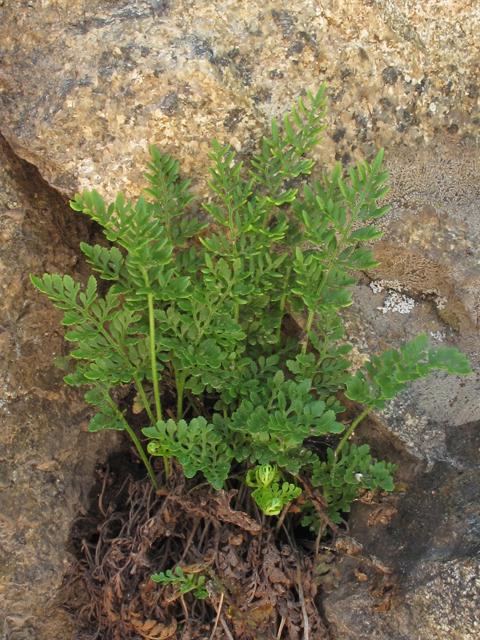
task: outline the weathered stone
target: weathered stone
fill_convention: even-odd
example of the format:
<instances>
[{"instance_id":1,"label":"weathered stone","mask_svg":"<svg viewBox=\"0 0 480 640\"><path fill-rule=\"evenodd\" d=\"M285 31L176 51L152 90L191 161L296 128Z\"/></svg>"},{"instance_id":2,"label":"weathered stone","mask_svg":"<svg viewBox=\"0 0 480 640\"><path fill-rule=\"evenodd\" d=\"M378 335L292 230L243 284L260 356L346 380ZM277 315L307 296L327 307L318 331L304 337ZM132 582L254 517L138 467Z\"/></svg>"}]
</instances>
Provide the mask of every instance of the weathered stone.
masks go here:
<instances>
[{"instance_id":1,"label":"weathered stone","mask_svg":"<svg viewBox=\"0 0 480 640\"><path fill-rule=\"evenodd\" d=\"M59 190L71 195L75 189L95 186L109 198L122 189L129 196L139 193L143 185L141 174L151 142L180 159L184 173L194 178L198 192L207 193L205 170L212 136L248 155L258 145L272 115L281 118L307 86L315 90L326 80L330 96L328 137L316 156L329 166L334 158L346 163L372 154L381 146L416 146L419 140L430 141L438 131L452 131L458 137L476 133L478 126L478 58L476 44L480 13L476 4L459 0L441 0L434 4L385 0L300 0L293 4L278 0L219 1L153 0L27 2L12 0L0 6L2 26L0 94L1 129L18 154L38 166L43 176ZM245 112L232 135L231 114L237 108Z\"/></svg>"},{"instance_id":2,"label":"weathered stone","mask_svg":"<svg viewBox=\"0 0 480 640\"><path fill-rule=\"evenodd\" d=\"M66 613L49 606L71 562L67 544L71 523L79 506L87 507L87 497L93 483L94 466L117 444L117 434L109 433L95 436L87 432L90 413L80 394L63 383L61 370L54 367L53 360L64 355L66 347L60 322L62 316L30 283L29 272L40 275L47 271L73 274L76 279L84 280L87 270L85 262L79 259L78 243L92 235L91 225L72 213L63 197L45 184L36 169L15 158L4 139L0 137L0 285L2 289L2 303L0 309L0 383L2 392L0 402L0 483L1 499L0 532L0 628L9 640L69 638L73 636L73 629Z\"/></svg>"},{"instance_id":3,"label":"weathered stone","mask_svg":"<svg viewBox=\"0 0 480 640\"><path fill-rule=\"evenodd\" d=\"M450 430L446 451L453 464L436 463L431 471L410 456L395 449L382 432L371 421L358 431L359 440L373 442L376 455L394 460L401 465L397 476L408 483L407 495L399 499L386 498L386 503L393 503L398 511L386 526L380 524L370 527L368 523L376 505L354 504L349 521L352 535L364 544L364 554L372 554L397 573L398 580L386 578L394 586L391 594L385 593L381 598L371 573L357 561L346 557L338 564L343 577L340 588L323 599L326 617L330 623L331 640L359 640L370 638L377 640L445 640L450 639L475 640L480 632L480 615L478 604L480 589L480 502L478 491L480 476L479 452L480 440L480 422L475 422ZM370 579L360 582L355 575L355 570Z\"/></svg>"},{"instance_id":4,"label":"weathered stone","mask_svg":"<svg viewBox=\"0 0 480 640\"><path fill-rule=\"evenodd\" d=\"M381 265L368 272L368 277L383 284L384 292L374 293L366 280L354 292L355 304L346 312L348 337L355 347L355 356L359 364L372 352L380 352L411 340L422 331L427 333L432 347L455 347L469 356L474 373L467 377L455 377L439 372L413 384L377 416L397 434L409 451L432 464L439 460L448 460L445 445L448 429L480 420L480 365L478 323L480 304L480 200L478 159L480 151L470 143L459 144L448 138L437 139L429 148L421 147L416 153L406 150L402 157L390 152L389 160L392 188L387 198L393 209L379 225L387 233L374 247L374 252ZM394 289L416 302L409 314L381 310L389 291Z\"/></svg>"},{"instance_id":5,"label":"weathered stone","mask_svg":"<svg viewBox=\"0 0 480 640\"><path fill-rule=\"evenodd\" d=\"M354 573L359 563L346 558L340 565L344 580L339 590L326 597L324 605L333 640L358 640L369 637L379 640L425 640L454 638L472 640L480 633L478 598L480 591L480 502L477 489L480 478L480 399L478 332L480 242L480 195L478 187L478 150L468 141L462 145L448 138L439 138L429 147L390 156L393 186L388 198L393 210L380 223L387 235L374 246L375 255L383 264L367 273L370 279L383 283L384 292L374 293L366 277L354 292L355 303L346 311L348 335L354 347L354 360L359 366L372 351L378 353L413 339L421 330L427 332L432 347L455 347L469 356L474 374L461 378L438 373L416 382L356 431L360 440L372 443L374 456L401 464L396 479L408 483L407 495L394 503L398 511L388 526L367 527L372 506L355 504L349 519L352 534L374 555L395 570L400 580L389 611L375 610L379 603L370 595L371 581L360 583ZM415 300L415 305L408 314L381 310L392 288ZM399 437L398 443L374 427L377 421Z\"/></svg>"}]
</instances>

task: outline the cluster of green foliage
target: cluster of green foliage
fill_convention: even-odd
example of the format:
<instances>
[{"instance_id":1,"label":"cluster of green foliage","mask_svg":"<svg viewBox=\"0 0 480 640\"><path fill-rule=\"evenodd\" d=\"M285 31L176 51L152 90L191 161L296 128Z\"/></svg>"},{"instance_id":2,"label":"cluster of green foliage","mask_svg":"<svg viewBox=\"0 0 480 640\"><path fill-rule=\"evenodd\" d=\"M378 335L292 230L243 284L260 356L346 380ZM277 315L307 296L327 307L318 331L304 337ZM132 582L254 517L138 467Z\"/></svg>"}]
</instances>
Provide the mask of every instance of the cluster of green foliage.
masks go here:
<instances>
[{"instance_id":1,"label":"cluster of green foliage","mask_svg":"<svg viewBox=\"0 0 480 640\"><path fill-rule=\"evenodd\" d=\"M353 273L376 266L367 243L382 235L373 222L389 210L377 204L386 195L388 173L382 170L383 149L370 164L363 160L344 177L340 163L318 180L311 177L314 164L307 152L321 141L326 100L324 86L286 116L282 135L273 119L271 139L263 139L261 154L254 157L248 174L231 149L214 141L210 185L215 196L203 206L212 219L207 223L185 214L193 196L188 193L189 181L179 181L179 163L153 147L146 177L151 185L135 204L126 201L121 193L109 206L95 190L76 196L71 206L101 225L111 247L80 245L94 271L112 286L101 296L93 275L85 288L67 275L32 277L32 282L65 312L63 323L70 328L65 337L74 344L75 371L64 378L69 385L90 387L84 398L98 409L89 430L126 429L133 439L156 487L158 483L144 449L111 394L118 385L133 385L151 424L142 431L149 439L148 454L163 456L167 478L170 458L175 457L189 478L201 472L214 489L221 489L235 464L237 476L250 470L245 480L254 489L253 496L266 514L275 515L299 493L298 476L308 478L328 502L330 518L337 523L362 488L393 490L392 465L370 459L369 447L350 445L348 440L358 422L374 408L380 409L412 380L427 376L433 368L459 374L471 373L466 358L454 349L429 350L425 334L401 348L374 358L352 376L340 311L352 303ZM285 313L300 314L306 319L305 337L299 341L284 340L280 331ZM337 399L339 391L366 408L348 428L338 418L344 410ZM338 446L321 457L310 446L313 437L343 433ZM176 419L165 420L162 395L176 398ZM304 524L319 528L307 499Z\"/></svg>"},{"instance_id":2,"label":"cluster of green foliage","mask_svg":"<svg viewBox=\"0 0 480 640\"><path fill-rule=\"evenodd\" d=\"M168 585L172 585L178 588L181 595L191 592L199 599L204 599L208 597L208 592L205 583L205 575L201 573L185 574L181 567L177 567L174 574L171 570L167 570L165 573L161 572L151 576L152 580L165 586Z\"/></svg>"},{"instance_id":3,"label":"cluster of green foliage","mask_svg":"<svg viewBox=\"0 0 480 640\"><path fill-rule=\"evenodd\" d=\"M251 494L258 505L267 516L275 516L280 514L284 506L299 496L301 492L301 488L289 482L282 482L281 486L279 482L284 480L283 474L279 471L277 465L264 464L266 465L259 465L248 471L246 478L247 485L256 489Z\"/></svg>"}]
</instances>

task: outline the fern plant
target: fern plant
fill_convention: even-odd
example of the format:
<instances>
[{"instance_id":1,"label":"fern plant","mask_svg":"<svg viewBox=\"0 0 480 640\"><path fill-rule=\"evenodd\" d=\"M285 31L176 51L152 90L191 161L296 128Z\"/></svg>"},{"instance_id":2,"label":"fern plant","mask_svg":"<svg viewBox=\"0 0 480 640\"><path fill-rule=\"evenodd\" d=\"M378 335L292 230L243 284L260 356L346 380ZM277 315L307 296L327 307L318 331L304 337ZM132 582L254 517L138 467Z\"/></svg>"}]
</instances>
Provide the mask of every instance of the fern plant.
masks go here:
<instances>
[{"instance_id":1,"label":"fern plant","mask_svg":"<svg viewBox=\"0 0 480 640\"><path fill-rule=\"evenodd\" d=\"M103 227L109 246L80 244L95 273L111 284L105 296L99 295L96 276L91 275L85 288L67 275L31 276L33 284L65 312L62 323L70 328L65 338L76 345L71 354L77 366L65 379L69 385L90 387L84 398L98 410L90 422L90 431L109 429L128 430L157 489L159 484L145 452L126 416L113 399L112 390L119 385L134 385L137 394L136 405L144 410L151 425L143 429L149 454L162 456L167 479L172 456L180 463L187 478L201 472L214 489L222 488L234 463L244 469L256 465L245 477L259 506L267 514L274 515L299 494L296 478L307 476L327 501L334 522L357 496L360 487L392 489L394 466L372 460L367 445L358 448L347 441L356 426L372 409L380 409L410 382L436 369L463 375L471 373L466 357L454 349L430 350L424 334L398 350L389 350L352 375L347 357L351 347L343 343L342 309L352 304L353 273L376 266L367 243L382 235L374 223L390 209L378 204L388 191L388 173L382 170L383 149L370 164L363 160L344 177L339 163L331 172L312 178L314 163L306 154L321 141L326 100L324 86L314 95L307 91L308 103L301 100L284 119L283 133L272 119L272 136L265 138L248 174L229 146L213 141L210 187L215 197L203 206L213 223L202 222L186 213L193 197L188 193L189 181L179 181L179 164L153 147L146 177L151 185L135 204L120 195L108 206L95 189L76 196L71 208L87 215ZM282 321L286 313L303 315L307 323L301 342L282 340ZM340 419L343 409L336 396L340 392L366 407L347 429ZM339 444L321 459L310 447L311 437L338 434ZM167 391L176 398L176 416L165 419L162 403ZM316 526L312 509L304 518L305 525ZM275 469L274 480L265 483L266 469Z\"/></svg>"},{"instance_id":2,"label":"fern plant","mask_svg":"<svg viewBox=\"0 0 480 640\"><path fill-rule=\"evenodd\" d=\"M279 515L285 505L289 503L300 495L301 489L294 484L286 482L279 483L283 479L283 474L279 471L277 465L273 466L266 464L249 470L246 477L246 484L251 487L255 488L252 495L258 505L266 515L270 516Z\"/></svg>"},{"instance_id":3,"label":"fern plant","mask_svg":"<svg viewBox=\"0 0 480 640\"><path fill-rule=\"evenodd\" d=\"M174 574L171 570L151 575L152 580L165 586L172 585L178 588L180 594L183 595L192 591L195 597L199 599L204 599L208 597L208 592L205 583L205 575L200 573L185 574L181 567L177 567Z\"/></svg>"}]
</instances>

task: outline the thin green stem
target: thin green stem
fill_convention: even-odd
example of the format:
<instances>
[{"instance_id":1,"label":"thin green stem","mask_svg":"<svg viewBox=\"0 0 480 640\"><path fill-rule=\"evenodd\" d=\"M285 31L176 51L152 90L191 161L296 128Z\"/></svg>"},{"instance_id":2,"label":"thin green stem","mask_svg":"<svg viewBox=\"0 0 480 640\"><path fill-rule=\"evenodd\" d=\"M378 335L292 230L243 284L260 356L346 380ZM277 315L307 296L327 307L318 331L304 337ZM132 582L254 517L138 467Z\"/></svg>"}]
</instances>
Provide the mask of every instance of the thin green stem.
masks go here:
<instances>
[{"instance_id":1,"label":"thin green stem","mask_svg":"<svg viewBox=\"0 0 480 640\"><path fill-rule=\"evenodd\" d=\"M361 192L359 202L353 208L349 202L352 212L352 216L341 235L340 239L335 250L328 260L328 267L323 273L322 281L317 290L317 296L319 297L327 283L330 270L337 262L337 261L346 239L350 233L352 226L357 219L358 213L363 205L364 201L364 194ZM306 331L307 333L311 330L311 325L313 320L314 312L310 312L309 314ZM308 344L308 337L306 341L302 346L302 355L305 355ZM370 181L367 187L369 187Z\"/></svg>"},{"instance_id":2,"label":"thin green stem","mask_svg":"<svg viewBox=\"0 0 480 640\"><path fill-rule=\"evenodd\" d=\"M351 435L358 424L374 409L375 405L372 405L366 408L362 414L361 414L354 420L335 450L335 458L337 458L342 449L344 445L348 440Z\"/></svg>"},{"instance_id":3,"label":"thin green stem","mask_svg":"<svg viewBox=\"0 0 480 640\"><path fill-rule=\"evenodd\" d=\"M142 399L144 407L152 424L155 424L156 421L150 408L148 400L144 389L137 375L133 374L133 378Z\"/></svg>"},{"instance_id":4,"label":"thin green stem","mask_svg":"<svg viewBox=\"0 0 480 640\"><path fill-rule=\"evenodd\" d=\"M276 339L277 349L280 349L281 345L281 329L284 313L287 296L286 292L282 297L280 301L280 319L276 334ZM289 266L286 271L286 277L285 288L288 289L288 285L290 277L291 270L292 266Z\"/></svg>"},{"instance_id":5,"label":"thin green stem","mask_svg":"<svg viewBox=\"0 0 480 640\"><path fill-rule=\"evenodd\" d=\"M155 488L158 492L159 487L152 468L144 451L137 437L133 431L124 418L123 419L126 425L126 429L133 441L145 465L154 485ZM166 474L167 479L168 477L168 467L165 468Z\"/></svg>"},{"instance_id":6,"label":"thin green stem","mask_svg":"<svg viewBox=\"0 0 480 640\"><path fill-rule=\"evenodd\" d=\"M281 330L284 313L285 303L286 299L286 295L283 295L280 302L280 318L276 333L276 343L277 349L281 349Z\"/></svg>"},{"instance_id":7,"label":"thin green stem","mask_svg":"<svg viewBox=\"0 0 480 640\"><path fill-rule=\"evenodd\" d=\"M302 350L301 351L302 355L305 355L307 350L308 344L308 334L310 333L315 313L314 311L310 311L308 317L307 324L305 330L306 335L307 333L307 338L303 344L302 346Z\"/></svg>"},{"instance_id":8,"label":"thin green stem","mask_svg":"<svg viewBox=\"0 0 480 640\"><path fill-rule=\"evenodd\" d=\"M217 314L218 309L220 309L229 295L235 283L233 280L227 286L225 293L222 294L218 301L216 305L211 308L208 316L200 330L199 323L195 323L198 329L198 333L193 346L196 348L199 344L211 322Z\"/></svg>"},{"instance_id":9,"label":"thin green stem","mask_svg":"<svg viewBox=\"0 0 480 640\"><path fill-rule=\"evenodd\" d=\"M154 486L157 491L159 490L159 486L149 461L138 438L117 406L110 396L107 390L97 386L108 403L115 412L118 418L124 423L126 431L127 431L135 445L140 456L152 480Z\"/></svg>"},{"instance_id":10,"label":"thin green stem","mask_svg":"<svg viewBox=\"0 0 480 640\"><path fill-rule=\"evenodd\" d=\"M162 170L157 173L159 178L158 183L162 192L162 196L161 200L163 207L164 218L162 220L165 224L169 241L172 242L171 223L170 209L170 205L171 199L169 195L167 186L165 182L165 177Z\"/></svg>"},{"instance_id":11,"label":"thin green stem","mask_svg":"<svg viewBox=\"0 0 480 640\"><path fill-rule=\"evenodd\" d=\"M186 379L188 372L184 370L178 375L177 370L174 366L175 373L175 377L177 392L177 422L182 419L183 413L183 402L184 388Z\"/></svg>"},{"instance_id":12,"label":"thin green stem","mask_svg":"<svg viewBox=\"0 0 480 640\"><path fill-rule=\"evenodd\" d=\"M120 357L128 369L132 368L133 365L122 350L121 346L116 343L105 329L102 324L89 314L87 316L89 321L92 322L95 327L106 340L113 349ZM141 395L145 408L152 424L156 423L152 413L142 384L137 374L133 373L132 377ZM77 305L77 311L83 311L88 312Z\"/></svg>"},{"instance_id":13,"label":"thin green stem","mask_svg":"<svg viewBox=\"0 0 480 640\"><path fill-rule=\"evenodd\" d=\"M160 401L158 378L156 356L155 329L154 304L154 293L147 293L149 321L149 335L151 368L156 410L157 420L162 420L161 402ZM150 284L147 268L142 268L142 272L144 279L145 287L149 288Z\"/></svg>"},{"instance_id":14,"label":"thin green stem","mask_svg":"<svg viewBox=\"0 0 480 640\"><path fill-rule=\"evenodd\" d=\"M193 409L197 416L201 416L202 414L197 405L195 401L195 399L192 393L188 389L184 391L185 395L189 401Z\"/></svg>"},{"instance_id":15,"label":"thin green stem","mask_svg":"<svg viewBox=\"0 0 480 640\"><path fill-rule=\"evenodd\" d=\"M275 400L277 399L278 395L278 390L277 388L277 393L273 392L272 393L270 396L270 398L266 408L267 411L270 411L272 407Z\"/></svg>"},{"instance_id":16,"label":"thin green stem","mask_svg":"<svg viewBox=\"0 0 480 640\"><path fill-rule=\"evenodd\" d=\"M157 420L162 420L162 416L157 370L156 355L155 332L154 305L153 307L153 294L147 294L149 318L149 329L150 353L152 377L154 392Z\"/></svg>"},{"instance_id":17,"label":"thin green stem","mask_svg":"<svg viewBox=\"0 0 480 640\"><path fill-rule=\"evenodd\" d=\"M147 458L137 438L115 404L107 393L105 396L110 405L113 407L126 426L127 430L133 439L156 489L158 490L158 486L152 470ZM127 358L122 350L115 342L101 324L88 313L88 318L114 349L126 365L130 368L132 364ZM151 411L142 383L135 373L132 377L141 395L144 406L153 425L156 421ZM158 408L160 408L160 400L158 394L158 379L156 375L156 369L155 367L154 388L158 397ZM166 474L167 480L169 475L168 470L168 460L164 458ZM150 322L150 332L153 337L153 345L154 343L154 333L152 333L152 322ZM153 294L152 296L152 319L153 317ZM77 305L79 311L86 311ZM161 418L161 408L160 410L160 420Z\"/></svg>"}]
</instances>

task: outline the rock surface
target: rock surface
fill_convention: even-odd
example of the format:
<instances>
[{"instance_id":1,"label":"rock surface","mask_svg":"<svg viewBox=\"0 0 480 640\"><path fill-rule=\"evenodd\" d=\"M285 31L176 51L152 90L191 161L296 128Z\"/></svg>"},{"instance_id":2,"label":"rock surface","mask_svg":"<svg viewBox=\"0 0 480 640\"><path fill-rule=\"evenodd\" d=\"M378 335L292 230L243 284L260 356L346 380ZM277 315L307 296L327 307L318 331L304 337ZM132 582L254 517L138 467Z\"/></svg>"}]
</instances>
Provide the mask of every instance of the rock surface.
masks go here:
<instances>
[{"instance_id":1,"label":"rock surface","mask_svg":"<svg viewBox=\"0 0 480 640\"><path fill-rule=\"evenodd\" d=\"M381 416L382 421L394 431L410 452L431 464L440 460L449 461L446 444L448 429L480 420L480 345L479 341L480 285L480 172L478 168L479 150L470 141L460 143L446 137L438 138L428 147L406 151L401 157L389 150L392 189L387 198L393 209L382 220L381 226L386 235L374 247L375 256L382 264L368 272L371 283L355 288L355 303L347 312L350 339L364 357L373 350L379 352L411 340L420 332L427 332L432 347L455 347L468 355L474 373L467 377L455 377L439 372L413 384L392 402ZM414 305L408 313L400 313L402 304L388 304L393 298L408 298Z\"/></svg>"},{"instance_id":2,"label":"rock surface","mask_svg":"<svg viewBox=\"0 0 480 640\"><path fill-rule=\"evenodd\" d=\"M475 632L468 603L477 566L478 536L467 532L465 513L454 514L454 503L476 512L478 501L468 502L473 486L460 478L477 478L478 445L474 437L480 418L478 318L480 314L480 171L477 132L480 119L479 51L480 8L465 0L300 0L294 4L278 0L55 0L0 0L0 129L17 155L31 162L57 191L71 197L75 191L94 187L111 199L120 189L128 196L138 195L145 184L141 175L152 143L180 160L182 171L202 198L208 194L206 178L211 137L230 143L247 163L273 115L279 120L304 90L327 82L330 99L325 143L315 151L319 169L340 160L345 167L385 145L392 186L388 199L393 208L382 224L388 234L374 248L383 265L370 273L355 290L355 303L347 313L347 326L357 365L372 351L394 347L426 330L433 345L456 346L470 356L475 374L460 380L439 375L416 383L377 417L412 454L404 471L413 486L391 527L406 539L375 535L370 546L391 555L402 574L402 595L387 614L372 612L367 586L357 588L354 578L327 600L326 609L335 638L362 638L370 628L378 639L465 638ZM86 413L79 396L65 388L52 362L63 350L58 313L28 286L28 272L69 271L85 278L85 266L78 262L78 242L93 231L69 211L67 203L1 143L0 204L2 235L0 278L4 291L1 314L2 435L2 513L0 517L1 599L5 638L73 638L72 630L60 613L47 625L43 611L66 566L65 539L77 502L85 502L99 446L103 458L115 442L85 435ZM353 529L368 539L360 510L350 518ZM414 506L423 501L432 515L427 530ZM415 303L409 314L392 313L404 296ZM457 546L435 545L455 533L460 541ZM449 508L448 522L435 526L444 508ZM442 501L430 502L429 486ZM456 611L436 606L451 601ZM372 291L368 280L384 282Z\"/></svg>"},{"instance_id":3,"label":"rock surface","mask_svg":"<svg viewBox=\"0 0 480 640\"><path fill-rule=\"evenodd\" d=\"M64 199L43 181L35 168L16 158L4 139L0 137L0 283L2 294L0 313L0 424L0 485L1 499L0 532L0 630L8 640L57 640L73 637L74 629L66 613L51 604L71 561L66 547L72 521L79 507L86 507L88 494L92 486L95 463L105 460L109 451L118 446L116 434L109 433L96 437L87 432L90 413L78 392L62 383L63 372L52 364L54 359L66 354L60 321L62 314L32 288L28 273L67 272L82 280L87 272L85 262L78 263L78 241L91 237L92 231L86 221L75 216Z\"/></svg>"},{"instance_id":4,"label":"rock surface","mask_svg":"<svg viewBox=\"0 0 480 640\"><path fill-rule=\"evenodd\" d=\"M385 592L368 570L355 560L346 557L337 565L344 577L340 587L323 600L324 611L330 626L331 640L362 640L367 638L397 640L475 640L480 634L480 615L478 604L480 589L480 500L477 492L480 479L480 421L449 429L445 450L452 463L436 462L431 472L415 458L397 450L373 420L358 431L358 440L376 443L375 455L396 461L400 468L397 477L410 483L405 497L387 498L381 507L392 505L398 510L386 525L369 526L380 507L359 503L355 504L350 517L351 534L365 546L364 553L374 555L396 573L385 578ZM363 581L356 579L355 570Z\"/></svg>"},{"instance_id":5,"label":"rock surface","mask_svg":"<svg viewBox=\"0 0 480 640\"><path fill-rule=\"evenodd\" d=\"M300 0L294 4L281 0L197 0L61 0L57 2L10 0L0 5L0 19L3 25L0 107L2 131L18 154L35 164L54 187L71 195L75 189L94 186L111 198L120 188L128 195L138 194L142 186L141 174L151 142L178 157L186 174L194 176L200 190L205 190L205 168L211 137L229 142L246 156L257 146L272 115L281 118L306 87L317 88L325 80L331 94L328 137L319 155L329 165L335 156L345 162L374 153L382 145L390 148L397 144L415 147L419 140L431 140L437 131L449 131L456 137L476 134L479 112L478 35L480 16L477 4L460 0L429 2L382 0Z\"/></svg>"}]
</instances>

